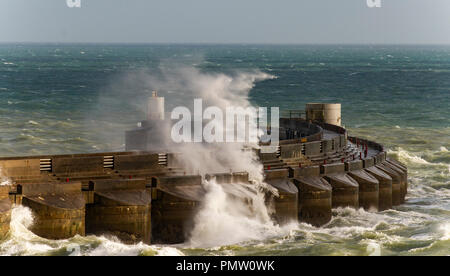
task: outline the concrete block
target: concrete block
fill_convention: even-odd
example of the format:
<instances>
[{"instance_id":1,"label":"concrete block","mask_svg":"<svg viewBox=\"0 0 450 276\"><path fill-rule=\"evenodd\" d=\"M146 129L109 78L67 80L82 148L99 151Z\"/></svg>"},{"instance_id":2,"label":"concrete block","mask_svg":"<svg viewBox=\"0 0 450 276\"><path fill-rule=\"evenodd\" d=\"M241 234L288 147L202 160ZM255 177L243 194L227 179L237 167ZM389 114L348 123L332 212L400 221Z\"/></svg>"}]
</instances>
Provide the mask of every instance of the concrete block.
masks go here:
<instances>
[{"instance_id":1,"label":"concrete block","mask_svg":"<svg viewBox=\"0 0 450 276\"><path fill-rule=\"evenodd\" d=\"M138 242L151 243L151 197L150 190L142 189L134 189L136 187L127 187L132 189L127 190L120 186L120 190L108 190L96 191L94 195L94 204L87 205L86 212L86 232L94 234L111 234L116 236L124 242L134 244Z\"/></svg>"},{"instance_id":2,"label":"concrete block","mask_svg":"<svg viewBox=\"0 0 450 276\"><path fill-rule=\"evenodd\" d=\"M346 147L347 143L346 135L341 135L339 136L340 142L340 148L342 149Z\"/></svg>"},{"instance_id":3,"label":"concrete block","mask_svg":"<svg viewBox=\"0 0 450 276\"><path fill-rule=\"evenodd\" d=\"M364 208L365 210L372 211L378 211L379 203L379 181L374 177L368 173L361 169L362 170L357 170L349 171L348 174L351 178L358 182L359 188L359 206Z\"/></svg>"},{"instance_id":4,"label":"concrete block","mask_svg":"<svg viewBox=\"0 0 450 276\"><path fill-rule=\"evenodd\" d=\"M298 207L298 212L299 220L317 227L326 224L331 220L332 214L332 189L327 181L319 177L300 177L293 179L293 182L299 190L298 197L299 206Z\"/></svg>"},{"instance_id":5,"label":"concrete block","mask_svg":"<svg viewBox=\"0 0 450 276\"><path fill-rule=\"evenodd\" d=\"M341 173L345 172L345 164L343 163L334 163L332 164L320 165L321 174L326 174L324 175L333 174Z\"/></svg>"},{"instance_id":6,"label":"concrete block","mask_svg":"<svg viewBox=\"0 0 450 276\"><path fill-rule=\"evenodd\" d=\"M69 175L79 175L83 173L103 173L104 170L103 165L103 156L93 156L91 157L79 157L75 158L71 157L56 157L52 158L52 174Z\"/></svg>"},{"instance_id":7,"label":"concrete block","mask_svg":"<svg viewBox=\"0 0 450 276\"><path fill-rule=\"evenodd\" d=\"M31 196L51 194L76 194L81 193L82 188L81 187L81 182L69 182L37 183L33 183L20 185L21 193L26 196Z\"/></svg>"},{"instance_id":8,"label":"concrete block","mask_svg":"<svg viewBox=\"0 0 450 276\"><path fill-rule=\"evenodd\" d=\"M400 174L400 201L402 205L405 201L405 197L407 193L407 173L406 173L400 168L395 165L391 164L390 162L384 161L383 163L379 163L382 165L386 167L391 169L391 170L396 172L399 176Z\"/></svg>"},{"instance_id":9,"label":"concrete block","mask_svg":"<svg viewBox=\"0 0 450 276\"><path fill-rule=\"evenodd\" d=\"M45 194L29 196L24 195L22 199L22 204L33 211L34 218L34 222L30 230L37 235L49 239L65 239L70 238L76 235L85 235L85 202L80 190L80 193L64 194Z\"/></svg>"},{"instance_id":10,"label":"concrete block","mask_svg":"<svg viewBox=\"0 0 450 276\"><path fill-rule=\"evenodd\" d=\"M379 181L379 205L378 210L381 211L387 210L392 208L392 178L381 170L374 166L367 168L364 170L371 175Z\"/></svg>"},{"instance_id":11,"label":"concrete block","mask_svg":"<svg viewBox=\"0 0 450 276\"><path fill-rule=\"evenodd\" d=\"M320 151L321 146L321 142L319 141L317 142L312 142L303 144L305 145L305 155L309 156L316 155L320 155L321 153L321 149Z\"/></svg>"},{"instance_id":12,"label":"concrete block","mask_svg":"<svg viewBox=\"0 0 450 276\"><path fill-rule=\"evenodd\" d=\"M195 216L201 205L201 199L197 200L189 198L190 194L184 194L184 191L179 192L171 190L171 191L159 189L158 190L157 200L152 202L152 212L151 216L152 234L152 243L156 243L173 244L185 242L193 226ZM192 186L187 186L192 193Z\"/></svg>"},{"instance_id":13,"label":"concrete block","mask_svg":"<svg viewBox=\"0 0 450 276\"><path fill-rule=\"evenodd\" d=\"M334 143L334 149L331 151L335 152L340 150L340 138L338 135L336 138L335 136L332 140Z\"/></svg>"},{"instance_id":14,"label":"concrete block","mask_svg":"<svg viewBox=\"0 0 450 276\"><path fill-rule=\"evenodd\" d=\"M363 161L361 160L355 160L353 161L345 162L345 171L354 171L363 169Z\"/></svg>"},{"instance_id":15,"label":"concrete block","mask_svg":"<svg viewBox=\"0 0 450 276\"><path fill-rule=\"evenodd\" d=\"M281 159L298 158L302 157L302 145L300 144L290 144L286 145L280 145L280 157Z\"/></svg>"},{"instance_id":16,"label":"concrete block","mask_svg":"<svg viewBox=\"0 0 450 276\"><path fill-rule=\"evenodd\" d=\"M297 168L290 168L290 175L289 173L290 178L304 177L313 176L319 176L320 174L320 167L318 166L309 166L311 167Z\"/></svg>"},{"instance_id":17,"label":"concrete block","mask_svg":"<svg viewBox=\"0 0 450 276\"><path fill-rule=\"evenodd\" d=\"M404 200L408 190L408 171L406 166L396 160L392 159L386 159L386 163L387 161L390 165L394 166L402 172L403 179L404 181L403 188L402 188L404 193L403 196L403 202Z\"/></svg>"},{"instance_id":18,"label":"concrete block","mask_svg":"<svg viewBox=\"0 0 450 276\"><path fill-rule=\"evenodd\" d=\"M145 188L149 186L150 182L144 178L135 178L131 179L97 179L90 181L93 185L92 189L95 191L103 191L108 190L106 191L121 190L142 190L147 189Z\"/></svg>"},{"instance_id":19,"label":"concrete block","mask_svg":"<svg viewBox=\"0 0 450 276\"><path fill-rule=\"evenodd\" d=\"M375 161L374 158L365 158L367 159L363 159L363 162L364 168L368 168L373 166L375 165Z\"/></svg>"},{"instance_id":20,"label":"concrete block","mask_svg":"<svg viewBox=\"0 0 450 276\"><path fill-rule=\"evenodd\" d=\"M152 241L155 243L167 243L171 244L184 242L186 238L186 234L192 229L194 217L206 193L202 185L202 180L201 176L172 176L170 177L162 177L154 178L152 186L157 186L157 192L156 199L152 203Z\"/></svg>"},{"instance_id":21,"label":"concrete block","mask_svg":"<svg viewBox=\"0 0 450 276\"><path fill-rule=\"evenodd\" d=\"M17 159L19 160L11 159L6 159L4 160L0 160L0 168L2 168L2 175L12 178L17 177L36 176L40 176L41 172L40 171L40 159Z\"/></svg>"},{"instance_id":22,"label":"concrete block","mask_svg":"<svg viewBox=\"0 0 450 276\"><path fill-rule=\"evenodd\" d=\"M202 177L199 175L188 175L184 176L173 176L157 177L152 181L156 181L156 183L157 187L164 186L169 186L167 187L173 186L177 186L179 185L184 186L201 185L202 183Z\"/></svg>"},{"instance_id":23,"label":"concrete block","mask_svg":"<svg viewBox=\"0 0 450 276\"><path fill-rule=\"evenodd\" d=\"M324 153L329 153L333 151L332 140L323 140L322 143L322 148Z\"/></svg>"},{"instance_id":24,"label":"concrete block","mask_svg":"<svg viewBox=\"0 0 450 276\"><path fill-rule=\"evenodd\" d=\"M286 167L286 169L280 169L266 170L265 173L265 180L276 179L287 179L289 176L289 171Z\"/></svg>"},{"instance_id":25,"label":"concrete block","mask_svg":"<svg viewBox=\"0 0 450 276\"><path fill-rule=\"evenodd\" d=\"M147 170L152 170L162 168L158 163L158 154L138 154L134 155L115 156L115 170L120 171L126 171Z\"/></svg>"},{"instance_id":26,"label":"concrete block","mask_svg":"<svg viewBox=\"0 0 450 276\"><path fill-rule=\"evenodd\" d=\"M389 167L384 165L385 164L380 164L376 166L376 167L381 170L392 178L392 202L393 206L397 206L401 204L402 202L402 188L401 190L402 182L402 176L397 172Z\"/></svg>"},{"instance_id":27,"label":"concrete block","mask_svg":"<svg viewBox=\"0 0 450 276\"><path fill-rule=\"evenodd\" d=\"M325 175L324 178L332 187L332 204L333 208L344 207L342 208L348 207L359 208L359 184L353 179L345 173L335 174Z\"/></svg>"},{"instance_id":28,"label":"concrete block","mask_svg":"<svg viewBox=\"0 0 450 276\"><path fill-rule=\"evenodd\" d=\"M298 221L298 189L290 180L286 179L273 179L266 182L277 190L279 196L276 197L271 194L266 195L272 199L275 211L273 217L277 223L281 225L289 223Z\"/></svg>"}]
</instances>

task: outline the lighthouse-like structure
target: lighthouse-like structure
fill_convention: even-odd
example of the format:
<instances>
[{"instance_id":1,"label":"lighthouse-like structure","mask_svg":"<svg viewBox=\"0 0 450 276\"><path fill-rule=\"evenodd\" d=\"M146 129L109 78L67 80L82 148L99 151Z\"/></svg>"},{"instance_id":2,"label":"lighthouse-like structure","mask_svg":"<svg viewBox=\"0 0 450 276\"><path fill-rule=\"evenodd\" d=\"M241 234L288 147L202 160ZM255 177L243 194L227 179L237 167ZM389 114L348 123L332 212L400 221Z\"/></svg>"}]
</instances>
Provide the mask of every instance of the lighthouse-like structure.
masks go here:
<instances>
[{"instance_id":1,"label":"lighthouse-like structure","mask_svg":"<svg viewBox=\"0 0 450 276\"><path fill-rule=\"evenodd\" d=\"M157 91L152 91L152 96L148 99L147 108L147 121L164 121L165 117L165 98L163 97L159 97Z\"/></svg>"},{"instance_id":2,"label":"lighthouse-like structure","mask_svg":"<svg viewBox=\"0 0 450 276\"><path fill-rule=\"evenodd\" d=\"M147 105L147 119L138 123L138 128L125 132L125 143L126 151L156 151L167 147L168 138L167 140L166 137L170 132L168 132L168 125L165 116L165 97L159 97L157 91L153 91L151 97L148 98Z\"/></svg>"},{"instance_id":3,"label":"lighthouse-like structure","mask_svg":"<svg viewBox=\"0 0 450 276\"><path fill-rule=\"evenodd\" d=\"M341 103L308 103L306 106L306 120L317 121L334 125L341 126L342 121L341 120Z\"/></svg>"}]
</instances>

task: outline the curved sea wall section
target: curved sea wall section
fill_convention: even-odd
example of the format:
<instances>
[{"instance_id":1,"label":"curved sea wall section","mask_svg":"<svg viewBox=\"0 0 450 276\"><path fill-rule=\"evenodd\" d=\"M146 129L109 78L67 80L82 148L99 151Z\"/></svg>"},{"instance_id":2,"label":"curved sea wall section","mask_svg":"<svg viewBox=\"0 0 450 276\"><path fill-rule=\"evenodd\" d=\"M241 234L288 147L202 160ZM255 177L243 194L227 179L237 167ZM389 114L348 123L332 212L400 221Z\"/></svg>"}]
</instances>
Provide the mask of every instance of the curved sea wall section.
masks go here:
<instances>
[{"instance_id":1,"label":"curved sea wall section","mask_svg":"<svg viewBox=\"0 0 450 276\"><path fill-rule=\"evenodd\" d=\"M194 225L194 218L201 206L207 191L202 183L214 179L226 192L231 185L239 184L250 185L248 172L228 172L203 175L188 175L180 165L177 154L141 152L116 152L107 153L0 158L2 173L11 180L12 186L0 186L0 239L8 234L11 217L11 204L21 204L31 208L36 219L31 229L37 235L51 239L65 239L75 235L98 234L112 234L129 243L143 242L148 243L182 243ZM299 221L318 226L324 225L332 219L332 208L344 207L361 208L372 211L386 210L404 202L407 191L407 168L397 161L388 159L381 144L350 136L344 128L331 124L294 118L282 118L280 122L280 130L284 132L277 152L269 154L257 153L264 168L265 182L271 187L266 193L266 204L274 210L271 218L279 224Z\"/></svg>"},{"instance_id":2,"label":"curved sea wall section","mask_svg":"<svg viewBox=\"0 0 450 276\"><path fill-rule=\"evenodd\" d=\"M387 155L382 145L369 140L349 136L345 128L323 122L313 121L319 127L301 139L288 139L280 141L278 154L259 154L267 175L274 170L288 168L290 181L298 188L298 220L317 226L321 226L331 220L331 209L341 207L363 208L372 211L380 211L388 209L403 203L407 192L407 167L395 160L387 159ZM298 118L285 120L295 120L295 125L304 130L311 123L303 119Z\"/></svg>"}]
</instances>

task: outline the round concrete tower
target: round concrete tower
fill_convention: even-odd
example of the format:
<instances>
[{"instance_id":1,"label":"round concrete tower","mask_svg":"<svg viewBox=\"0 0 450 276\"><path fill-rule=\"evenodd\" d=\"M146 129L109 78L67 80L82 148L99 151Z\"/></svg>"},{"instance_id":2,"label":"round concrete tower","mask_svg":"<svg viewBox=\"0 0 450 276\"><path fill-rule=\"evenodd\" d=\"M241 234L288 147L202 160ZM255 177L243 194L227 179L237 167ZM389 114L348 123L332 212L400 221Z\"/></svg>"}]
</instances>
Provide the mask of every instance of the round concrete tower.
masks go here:
<instances>
[{"instance_id":1,"label":"round concrete tower","mask_svg":"<svg viewBox=\"0 0 450 276\"><path fill-rule=\"evenodd\" d=\"M157 92L153 90L152 95L153 96L148 99L147 112L147 120L151 121L154 120L164 120L165 114L164 101L164 97L158 97Z\"/></svg>"},{"instance_id":2,"label":"round concrete tower","mask_svg":"<svg viewBox=\"0 0 450 276\"><path fill-rule=\"evenodd\" d=\"M334 125L341 126L341 103L307 103L306 106L306 116L307 120L317 121L326 123Z\"/></svg>"}]
</instances>

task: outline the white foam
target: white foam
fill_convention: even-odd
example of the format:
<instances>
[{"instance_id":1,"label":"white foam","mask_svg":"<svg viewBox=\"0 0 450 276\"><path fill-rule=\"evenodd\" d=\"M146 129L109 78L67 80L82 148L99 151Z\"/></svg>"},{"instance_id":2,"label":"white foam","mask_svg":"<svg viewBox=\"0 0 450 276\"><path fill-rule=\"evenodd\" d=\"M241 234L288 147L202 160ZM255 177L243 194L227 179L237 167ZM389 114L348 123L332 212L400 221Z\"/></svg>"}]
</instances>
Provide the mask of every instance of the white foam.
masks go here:
<instances>
[{"instance_id":1,"label":"white foam","mask_svg":"<svg viewBox=\"0 0 450 276\"><path fill-rule=\"evenodd\" d=\"M0 166L0 186L8 186L12 185L12 181L8 178L3 175L2 173L2 169Z\"/></svg>"},{"instance_id":2,"label":"white foam","mask_svg":"<svg viewBox=\"0 0 450 276\"><path fill-rule=\"evenodd\" d=\"M297 225L290 225L283 227L277 225L270 219L270 211L266 206L263 192L259 191L254 185L236 184L226 184L226 190L213 180L205 183L207 193L201 209L194 219L195 225L193 230L190 235L191 237L186 246L195 247L211 247L236 244L248 241L263 240L269 237L289 234L292 229L297 227Z\"/></svg>"},{"instance_id":3,"label":"white foam","mask_svg":"<svg viewBox=\"0 0 450 276\"><path fill-rule=\"evenodd\" d=\"M86 252L80 252L81 255L94 256L136 256L148 252L152 255L163 256L183 256L184 254L176 248L170 247L166 247L150 246L143 243L142 242L137 244L131 245L123 244L117 239L113 237L107 237L109 238L103 236L99 237L92 237L99 241L100 241L100 245L93 249Z\"/></svg>"},{"instance_id":4,"label":"white foam","mask_svg":"<svg viewBox=\"0 0 450 276\"><path fill-rule=\"evenodd\" d=\"M35 121L31 120L29 120L28 123L34 125L39 125L39 123Z\"/></svg>"},{"instance_id":5,"label":"white foam","mask_svg":"<svg viewBox=\"0 0 450 276\"><path fill-rule=\"evenodd\" d=\"M11 185L11 181L9 179L5 178L1 178L0 181L0 186L9 186Z\"/></svg>"},{"instance_id":6,"label":"white foam","mask_svg":"<svg viewBox=\"0 0 450 276\"><path fill-rule=\"evenodd\" d=\"M449 222L447 223L446 223L440 226L439 229L443 234L441 238L441 240L450 240L450 222Z\"/></svg>"},{"instance_id":7,"label":"white foam","mask_svg":"<svg viewBox=\"0 0 450 276\"><path fill-rule=\"evenodd\" d=\"M13 206L12 210L10 228L10 238L0 245L0 254L5 255L31 255L44 254L53 249L50 245L43 242L45 240L35 235L28 228L33 224L33 217L32 212L29 208L22 206Z\"/></svg>"},{"instance_id":8,"label":"white foam","mask_svg":"<svg viewBox=\"0 0 450 276\"><path fill-rule=\"evenodd\" d=\"M117 256L134 256L144 254L163 256L180 256L184 254L177 249L172 247L158 246L151 246L141 243L130 245L123 244L116 237L92 236L82 237L78 235L70 239L58 240L49 240L38 236L29 230L33 223L34 219L31 209L23 206L13 206L10 234L8 239L0 244L0 255L29 255L64 254L74 256L85 255L96 256L100 255Z\"/></svg>"},{"instance_id":9,"label":"white foam","mask_svg":"<svg viewBox=\"0 0 450 276\"><path fill-rule=\"evenodd\" d=\"M431 164L431 163L422 158L411 153L399 147L398 150L394 151L395 150L388 150L388 154L394 154L398 155L398 156L401 162L402 161L411 163L422 164Z\"/></svg>"}]
</instances>

